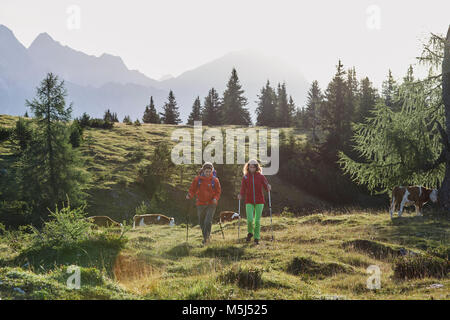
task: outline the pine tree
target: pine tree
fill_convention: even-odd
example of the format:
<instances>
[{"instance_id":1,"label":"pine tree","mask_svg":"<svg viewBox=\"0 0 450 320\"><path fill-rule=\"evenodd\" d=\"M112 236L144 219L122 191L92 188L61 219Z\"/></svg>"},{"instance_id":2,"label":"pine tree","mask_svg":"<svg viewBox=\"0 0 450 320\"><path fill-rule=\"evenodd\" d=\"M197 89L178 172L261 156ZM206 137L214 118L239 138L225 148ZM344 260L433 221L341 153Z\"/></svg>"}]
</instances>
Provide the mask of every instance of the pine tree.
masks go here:
<instances>
[{"instance_id":1,"label":"pine tree","mask_svg":"<svg viewBox=\"0 0 450 320\"><path fill-rule=\"evenodd\" d=\"M200 97L198 96L195 100L193 105L192 110L188 118L187 124L190 125L194 125L194 121L198 121L202 120L202 116L201 107Z\"/></svg>"},{"instance_id":2,"label":"pine tree","mask_svg":"<svg viewBox=\"0 0 450 320\"><path fill-rule=\"evenodd\" d=\"M178 124L182 121L179 117L179 113L178 108L175 97L172 91L173 90L170 90L168 98L168 102L165 103L163 110L164 112L160 114L162 123L167 124Z\"/></svg>"},{"instance_id":3,"label":"pine tree","mask_svg":"<svg viewBox=\"0 0 450 320\"><path fill-rule=\"evenodd\" d=\"M347 71L346 89L345 98L345 104L347 112L347 116L351 117L351 120L355 120L356 112L355 112L359 107L359 85L358 81L356 77L356 71L354 67Z\"/></svg>"},{"instance_id":4,"label":"pine tree","mask_svg":"<svg viewBox=\"0 0 450 320\"><path fill-rule=\"evenodd\" d=\"M65 99L67 93L63 82L50 72L37 89L37 96L30 103L27 99L26 103L33 113L36 124L36 129L31 144L25 151L20 159L19 172L19 178L21 186L20 195L27 201L38 208L39 215L47 212L46 207L53 207L58 203L70 199L71 205L79 205L84 195L82 188L86 180L82 168L82 164L78 152L73 149L69 143L69 136L70 128L67 124L71 116L72 104L67 109Z\"/></svg>"},{"instance_id":5,"label":"pine tree","mask_svg":"<svg viewBox=\"0 0 450 320\"><path fill-rule=\"evenodd\" d=\"M123 123L127 125L131 125L132 123L131 119L129 115L126 115L123 120Z\"/></svg>"},{"instance_id":6,"label":"pine tree","mask_svg":"<svg viewBox=\"0 0 450 320\"><path fill-rule=\"evenodd\" d=\"M251 125L251 119L250 114L248 110L245 106L247 105L247 98L244 97L244 91L239 81L237 73L235 68L233 68L232 73L228 82L227 87L223 95L223 106L224 124L233 125Z\"/></svg>"},{"instance_id":7,"label":"pine tree","mask_svg":"<svg viewBox=\"0 0 450 320\"><path fill-rule=\"evenodd\" d=\"M281 84L278 84L277 93L277 110L278 126L283 127L290 127L293 122L294 113L295 109L293 109L288 100L285 83Z\"/></svg>"},{"instance_id":8,"label":"pine tree","mask_svg":"<svg viewBox=\"0 0 450 320\"><path fill-rule=\"evenodd\" d=\"M320 112L324 102L323 95L319 86L319 82L315 80L312 84L310 90L308 91L307 98L306 108L304 118L306 128L312 130L312 135L313 141L315 144L318 140L317 133L320 123Z\"/></svg>"},{"instance_id":9,"label":"pine tree","mask_svg":"<svg viewBox=\"0 0 450 320\"><path fill-rule=\"evenodd\" d=\"M399 111L399 109L396 103L397 91L397 84L394 78L393 78L391 70L389 68L388 76L386 80L382 82L382 97L384 100L384 104L389 107L393 109L395 111Z\"/></svg>"},{"instance_id":10,"label":"pine tree","mask_svg":"<svg viewBox=\"0 0 450 320\"><path fill-rule=\"evenodd\" d=\"M153 98L151 95L150 103L145 109L144 114L142 119L143 123L148 123L159 124L161 121L159 115L156 110L153 99Z\"/></svg>"},{"instance_id":11,"label":"pine tree","mask_svg":"<svg viewBox=\"0 0 450 320\"><path fill-rule=\"evenodd\" d=\"M267 81L266 86L261 89L261 93L258 96L259 100L258 102L258 106L256 110L257 118L257 125L262 126L269 126L273 127L277 125L276 116L275 118L277 105L276 98L276 94L274 90L270 85L269 79Z\"/></svg>"},{"instance_id":12,"label":"pine tree","mask_svg":"<svg viewBox=\"0 0 450 320\"><path fill-rule=\"evenodd\" d=\"M329 83L325 92L325 101L324 108L321 109L321 125L322 129L327 131L326 141L323 150L329 153L332 158L335 158L337 150L342 150L348 141L352 133L350 124L352 115L347 105L347 86L344 76L346 75L341 62L340 59L336 68L336 73L331 82Z\"/></svg>"},{"instance_id":13,"label":"pine tree","mask_svg":"<svg viewBox=\"0 0 450 320\"><path fill-rule=\"evenodd\" d=\"M202 121L204 125L211 125L209 126L219 125L223 123L222 105L217 92L213 87L209 92L204 101L204 105L202 111Z\"/></svg>"},{"instance_id":14,"label":"pine tree","mask_svg":"<svg viewBox=\"0 0 450 320\"><path fill-rule=\"evenodd\" d=\"M115 122L119 122L118 119L117 113L112 113L109 108L108 110L105 111L103 119L106 122L111 122L111 123Z\"/></svg>"},{"instance_id":15,"label":"pine tree","mask_svg":"<svg viewBox=\"0 0 450 320\"><path fill-rule=\"evenodd\" d=\"M361 81L359 97L359 103L355 118L356 118L355 122L364 122L365 118L370 115L370 111L374 108L378 98L377 90L373 86L368 77L363 78Z\"/></svg>"}]
</instances>

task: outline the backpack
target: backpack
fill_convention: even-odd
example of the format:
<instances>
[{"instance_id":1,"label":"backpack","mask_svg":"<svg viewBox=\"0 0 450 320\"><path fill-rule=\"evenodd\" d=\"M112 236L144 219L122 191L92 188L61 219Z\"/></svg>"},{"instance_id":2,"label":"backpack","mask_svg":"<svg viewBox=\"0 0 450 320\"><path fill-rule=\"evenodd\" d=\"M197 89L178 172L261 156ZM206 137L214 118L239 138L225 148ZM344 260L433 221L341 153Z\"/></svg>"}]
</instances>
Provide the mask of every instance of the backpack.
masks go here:
<instances>
[{"instance_id":1,"label":"backpack","mask_svg":"<svg viewBox=\"0 0 450 320\"><path fill-rule=\"evenodd\" d=\"M213 176L212 183L211 183L213 190L215 186L215 180L214 178L218 177L217 176L216 170L214 168L212 175L213 173ZM198 188L200 185L202 180L200 179L198 179Z\"/></svg>"}]
</instances>

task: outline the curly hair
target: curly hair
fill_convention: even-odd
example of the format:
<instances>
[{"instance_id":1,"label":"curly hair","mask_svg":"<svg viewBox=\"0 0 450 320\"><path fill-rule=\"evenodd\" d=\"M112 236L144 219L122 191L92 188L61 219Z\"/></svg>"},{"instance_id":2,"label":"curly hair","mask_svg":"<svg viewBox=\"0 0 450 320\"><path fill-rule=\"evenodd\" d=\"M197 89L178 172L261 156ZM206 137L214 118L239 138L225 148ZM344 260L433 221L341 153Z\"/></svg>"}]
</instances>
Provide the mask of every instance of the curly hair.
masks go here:
<instances>
[{"instance_id":1,"label":"curly hair","mask_svg":"<svg viewBox=\"0 0 450 320\"><path fill-rule=\"evenodd\" d=\"M254 159L251 159L244 165L243 170L243 174L246 175L247 175L249 171L248 168L250 164L252 164L256 166L256 172L258 172L262 174L262 168L258 161Z\"/></svg>"}]
</instances>

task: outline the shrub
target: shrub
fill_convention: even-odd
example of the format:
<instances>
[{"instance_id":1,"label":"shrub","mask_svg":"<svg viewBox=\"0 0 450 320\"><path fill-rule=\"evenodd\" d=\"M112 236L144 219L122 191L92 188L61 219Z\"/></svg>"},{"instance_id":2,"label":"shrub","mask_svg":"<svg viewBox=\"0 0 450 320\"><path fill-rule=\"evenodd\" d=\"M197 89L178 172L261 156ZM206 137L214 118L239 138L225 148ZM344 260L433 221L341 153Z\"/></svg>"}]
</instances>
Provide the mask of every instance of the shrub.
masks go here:
<instances>
[{"instance_id":1,"label":"shrub","mask_svg":"<svg viewBox=\"0 0 450 320\"><path fill-rule=\"evenodd\" d=\"M83 129L78 120L74 120L71 126L70 127L70 136L69 141L73 148L76 148L80 146L82 138L83 133Z\"/></svg>"},{"instance_id":2,"label":"shrub","mask_svg":"<svg viewBox=\"0 0 450 320\"><path fill-rule=\"evenodd\" d=\"M0 127L0 142L7 141L5 140L9 139L12 134L12 129L3 127Z\"/></svg>"},{"instance_id":3,"label":"shrub","mask_svg":"<svg viewBox=\"0 0 450 320\"><path fill-rule=\"evenodd\" d=\"M91 228L91 223L85 219L86 214L84 210L85 209L85 205L72 209L69 202L67 206L63 206L60 211L57 206L54 212L50 212L50 218L54 218L52 220L45 222L41 231L38 231L36 228L32 227L33 235L33 245L37 246L42 245L69 245L88 238Z\"/></svg>"},{"instance_id":4,"label":"shrub","mask_svg":"<svg viewBox=\"0 0 450 320\"><path fill-rule=\"evenodd\" d=\"M110 129L114 126L114 123L107 120L101 119L97 119L97 118L95 119L91 119L89 122L89 126L93 128Z\"/></svg>"},{"instance_id":5,"label":"shrub","mask_svg":"<svg viewBox=\"0 0 450 320\"><path fill-rule=\"evenodd\" d=\"M132 122L130 116L128 116L128 115L124 117L123 122L124 124L128 125L132 125Z\"/></svg>"}]
</instances>

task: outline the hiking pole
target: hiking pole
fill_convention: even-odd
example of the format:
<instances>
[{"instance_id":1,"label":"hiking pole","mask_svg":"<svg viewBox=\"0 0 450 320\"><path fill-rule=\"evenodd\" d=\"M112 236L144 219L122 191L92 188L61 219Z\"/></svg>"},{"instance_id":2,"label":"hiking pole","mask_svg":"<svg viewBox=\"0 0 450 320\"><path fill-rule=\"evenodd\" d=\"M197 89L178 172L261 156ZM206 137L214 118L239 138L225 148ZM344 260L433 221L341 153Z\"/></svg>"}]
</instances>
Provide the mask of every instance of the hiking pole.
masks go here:
<instances>
[{"instance_id":1,"label":"hiking pole","mask_svg":"<svg viewBox=\"0 0 450 320\"><path fill-rule=\"evenodd\" d=\"M188 243L189 227L189 215L190 211L189 213L190 210L187 211L186 222L186 243ZM192 210L192 207L191 208Z\"/></svg>"},{"instance_id":2,"label":"hiking pole","mask_svg":"<svg viewBox=\"0 0 450 320\"><path fill-rule=\"evenodd\" d=\"M219 219L219 225L222 233L223 239L225 239L223 229L222 227L220 217Z\"/></svg>"},{"instance_id":3,"label":"hiking pole","mask_svg":"<svg viewBox=\"0 0 450 320\"><path fill-rule=\"evenodd\" d=\"M240 202L241 202L239 198L238 204L239 202L238 212L238 216L239 214L238 219L238 243L240 240L240 222L241 218L240 211Z\"/></svg>"},{"instance_id":4,"label":"hiking pole","mask_svg":"<svg viewBox=\"0 0 450 320\"><path fill-rule=\"evenodd\" d=\"M269 190L268 192L269 202L270 218L271 231L272 237L272 241L274 241L273 231L272 222L272 215L271 200L271 194Z\"/></svg>"}]
</instances>

